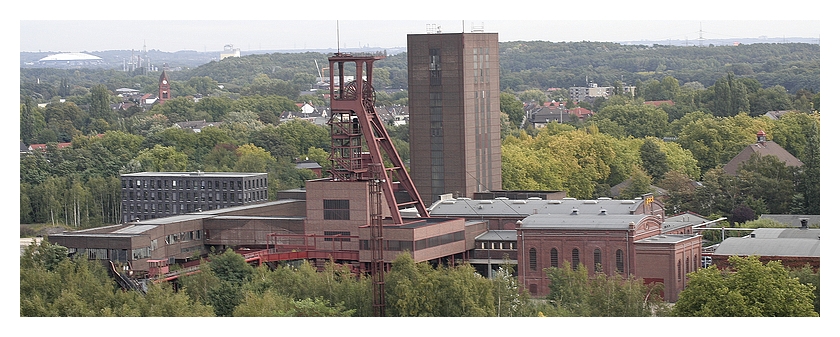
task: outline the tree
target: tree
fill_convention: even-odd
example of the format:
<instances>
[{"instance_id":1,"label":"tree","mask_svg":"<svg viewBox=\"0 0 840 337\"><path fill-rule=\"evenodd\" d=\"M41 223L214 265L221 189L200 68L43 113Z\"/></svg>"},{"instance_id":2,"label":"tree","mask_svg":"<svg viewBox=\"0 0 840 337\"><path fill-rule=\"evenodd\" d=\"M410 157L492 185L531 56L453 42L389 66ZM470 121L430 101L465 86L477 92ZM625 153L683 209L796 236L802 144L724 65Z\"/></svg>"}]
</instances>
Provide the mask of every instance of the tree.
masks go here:
<instances>
[{"instance_id":1,"label":"tree","mask_svg":"<svg viewBox=\"0 0 840 337\"><path fill-rule=\"evenodd\" d=\"M166 147L159 145L155 145L153 148L141 150L138 154L134 161L138 162L143 171L160 172L181 172L186 170L187 164L187 155L178 151L173 147Z\"/></svg>"},{"instance_id":2,"label":"tree","mask_svg":"<svg viewBox=\"0 0 840 337\"><path fill-rule=\"evenodd\" d=\"M500 92L500 99L501 111L507 114L513 126L518 128L524 117L524 109L523 104L514 94L507 92Z\"/></svg>"},{"instance_id":3,"label":"tree","mask_svg":"<svg viewBox=\"0 0 840 337\"><path fill-rule=\"evenodd\" d=\"M37 137L45 127L46 123L43 115L31 97L27 96L20 108L20 137L23 142L28 145L28 144L37 143Z\"/></svg>"},{"instance_id":4,"label":"tree","mask_svg":"<svg viewBox=\"0 0 840 337\"><path fill-rule=\"evenodd\" d=\"M631 277L626 279L619 274L608 276L602 272L596 272L594 276L590 276L586 267L581 265L576 268L572 267L569 261L564 261L562 268L551 267L544 270L549 279L549 293L545 298L555 306L573 316L590 317L594 316L609 317L644 317L651 316L657 309L661 309L663 303L655 287L644 285L643 281Z\"/></svg>"},{"instance_id":5,"label":"tree","mask_svg":"<svg viewBox=\"0 0 840 337\"><path fill-rule=\"evenodd\" d=\"M659 144L651 138L646 138L640 148L640 154L642 166L646 173L651 177L653 182L655 183L664 178L665 173L669 170L666 154L660 150Z\"/></svg>"},{"instance_id":6,"label":"tree","mask_svg":"<svg viewBox=\"0 0 840 337\"><path fill-rule=\"evenodd\" d=\"M688 274L688 283L675 304L673 312L674 316L759 317L812 317L817 315L814 309L814 300L813 285L803 284L791 276L779 261L771 261L763 265L756 256L744 257L732 256L728 259L733 270L719 270L715 268L704 268Z\"/></svg>"}]
</instances>

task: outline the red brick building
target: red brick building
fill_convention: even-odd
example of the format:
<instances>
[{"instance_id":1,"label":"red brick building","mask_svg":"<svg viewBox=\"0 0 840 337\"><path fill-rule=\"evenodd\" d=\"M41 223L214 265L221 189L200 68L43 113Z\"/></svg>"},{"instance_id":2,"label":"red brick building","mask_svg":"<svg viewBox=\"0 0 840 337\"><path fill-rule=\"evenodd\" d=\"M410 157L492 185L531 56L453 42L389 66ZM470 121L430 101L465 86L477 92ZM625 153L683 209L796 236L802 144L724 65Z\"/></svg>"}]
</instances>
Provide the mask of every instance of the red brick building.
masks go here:
<instances>
[{"instance_id":1,"label":"red brick building","mask_svg":"<svg viewBox=\"0 0 840 337\"><path fill-rule=\"evenodd\" d=\"M519 280L534 297L546 296L549 292L549 280L544 269L563 266L564 261L568 261L573 267L585 266L592 275L599 271L612 275L618 274L644 279L646 283L657 282L664 284L664 300L672 302L676 301L678 292L684 289L685 274L700 267L702 236L689 234L662 234L662 220L660 216L644 214L625 214L611 215L605 210L597 214L568 213L564 214L534 214L521 221L517 227L519 272Z\"/></svg>"}]
</instances>

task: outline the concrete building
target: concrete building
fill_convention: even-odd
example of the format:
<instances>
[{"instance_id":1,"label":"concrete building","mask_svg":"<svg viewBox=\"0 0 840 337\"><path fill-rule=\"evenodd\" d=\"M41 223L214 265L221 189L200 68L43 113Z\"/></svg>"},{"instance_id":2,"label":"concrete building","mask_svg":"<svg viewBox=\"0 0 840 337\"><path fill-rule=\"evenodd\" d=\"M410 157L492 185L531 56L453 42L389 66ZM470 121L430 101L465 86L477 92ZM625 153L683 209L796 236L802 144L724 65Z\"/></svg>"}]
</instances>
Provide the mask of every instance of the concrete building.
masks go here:
<instances>
[{"instance_id":1,"label":"concrete building","mask_svg":"<svg viewBox=\"0 0 840 337\"><path fill-rule=\"evenodd\" d=\"M267 173L203 172L144 172L121 175L122 201L122 219L124 223L182 214L264 202L268 200Z\"/></svg>"},{"instance_id":2,"label":"concrete building","mask_svg":"<svg viewBox=\"0 0 840 337\"><path fill-rule=\"evenodd\" d=\"M188 262L199 256L206 256L213 247L218 251L226 247L265 247L267 234L274 233L303 233L303 218L304 200L281 200L265 203L237 206L201 212L195 212L128 223L49 235L49 241L68 248L71 255L82 256L95 260L108 260L130 266L139 275L144 274L150 270L150 261L163 261L165 265Z\"/></svg>"},{"instance_id":3,"label":"concrete building","mask_svg":"<svg viewBox=\"0 0 840 337\"><path fill-rule=\"evenodd\" d=\"M498 33L436 33L408 35L408 78L411 109L410 133L412 178L422 199L431 204L440 195L450 193L456 196L472 197L472 193L501 189L500 105Z\"/></svg>"}]
</instances>

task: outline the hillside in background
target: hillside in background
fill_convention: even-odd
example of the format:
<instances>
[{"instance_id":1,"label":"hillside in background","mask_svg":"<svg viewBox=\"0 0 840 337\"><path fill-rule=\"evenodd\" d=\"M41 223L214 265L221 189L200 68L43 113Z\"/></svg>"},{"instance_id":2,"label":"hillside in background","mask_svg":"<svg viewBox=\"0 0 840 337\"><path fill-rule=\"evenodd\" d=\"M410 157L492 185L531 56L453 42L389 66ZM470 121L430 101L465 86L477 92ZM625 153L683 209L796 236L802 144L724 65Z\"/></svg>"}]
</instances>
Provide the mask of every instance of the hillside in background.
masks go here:
<instances>
[{"instance_id":1,"label":"hillside in background","mask_svg":"<svg viewBox=\"0 0 840 337\"><path fill-rule=\"evenodd\" d=\"M612 85L618 81L631 85L651 79L660 80L668 75L676 78L681 84L696 82L707 87L728 73L757 80L764 87L783 86L790 94L805 89L815 92L820 92L820 45L812 43L767 43L689 46L653 44L648 45L601 42L572 42L515 41L500 43L501 86L503 90L523 91L529 89L565 88L593 83L603 86ZM112 90L125 86L151 85L165 63L171 71L170 75L173 80L186 81L194 77L209 77L220 83L241 86L248 85L260 74L266 74L270 78L299 83L316 83L320 68L326 67L329 53L317 52L271 52L250 54L218 61L218 53L183 52L169 53L150 51L147 55L155 67L150 72L140 68L132 72L124 71L126 58L139 54L136 50L90 53L102 57L108 65L105 69L56 69L21 67L21 85L38 82L57 83L65 78L72 85L88 87L103 82ZM376 49L372 50L346 50L352 52L386 51L390 57L377 62L377 71L383 73L376 89L407 88L406 53L402 51ZM46 55L42 53L21 53L21 62L30 62Z\"/></svg>"}]
</instances>

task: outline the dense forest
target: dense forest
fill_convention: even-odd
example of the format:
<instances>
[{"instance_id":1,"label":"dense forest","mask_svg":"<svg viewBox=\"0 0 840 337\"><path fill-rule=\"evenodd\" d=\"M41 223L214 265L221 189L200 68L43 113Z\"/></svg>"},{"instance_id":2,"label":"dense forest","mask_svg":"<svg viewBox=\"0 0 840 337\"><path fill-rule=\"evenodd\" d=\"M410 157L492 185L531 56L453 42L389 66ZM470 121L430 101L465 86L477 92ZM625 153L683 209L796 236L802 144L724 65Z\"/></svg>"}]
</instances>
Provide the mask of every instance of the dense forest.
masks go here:
<instances>
[{"instance_id":1,"label":"dense forest","mask_svg":"<svg viewBox=\"0 0 840 337\"><path fill-rule=\"evenodd\" d=\"M733 257L730 261L738 273L708 267L689 274L698 281L691 283L673 307L663 302L655 286L645 285L642 279L608 276L601 272L590 278L585 267L573 269L567 260L562 267L546 268L551 290L545 300L531 300L507 265L498 269L493 280L478 276L471 265L433 267L427 262L417 263L405 252L397 257L385 277L385 316L392 317L643 317L657 316L778 317L811 317L819 315L819 272L814 273L810 268L786 269L777 261L763 264L756 258ZM368 317L372 316L373 286L369 277L352 273L347 267L327 262L322 273L306 262L268 268L265 264L254 268L242 256L230 250L211 255L200 267L200 272L181 277L171 283L147 283L145 293L121 290L98 261L68 258L65 247L44 242L29 246L20 258L20 317ZM726 295L708 297L709 292Z\"/></svg>"}]
</instances>

